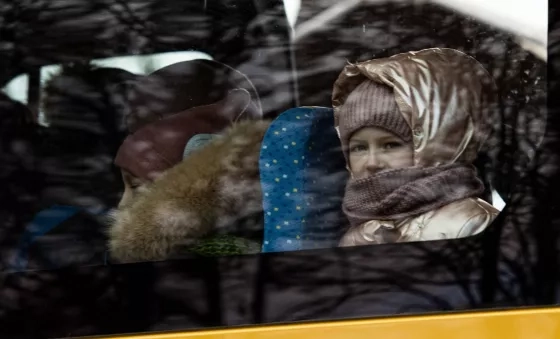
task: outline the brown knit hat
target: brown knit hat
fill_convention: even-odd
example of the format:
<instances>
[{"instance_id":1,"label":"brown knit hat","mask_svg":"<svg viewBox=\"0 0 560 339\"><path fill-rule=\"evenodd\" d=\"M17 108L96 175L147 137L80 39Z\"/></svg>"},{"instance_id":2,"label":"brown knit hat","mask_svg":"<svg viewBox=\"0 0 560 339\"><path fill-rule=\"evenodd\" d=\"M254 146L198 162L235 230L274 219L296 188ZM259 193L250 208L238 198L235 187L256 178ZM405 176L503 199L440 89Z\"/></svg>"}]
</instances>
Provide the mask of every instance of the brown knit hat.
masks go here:
<instances>
[{"instance_id":1,"label":"brown knit hat","mask_svg":"<svg viewBox=\"0 0 560 339\"><path fill-rule=\"evenodd\" d=\"M339 115L339 132L344 154L347 156L349 140L353 133L364 127L379 127L387 130L395 134L407 142L412 139L411 129L402 115L397 105L393 91L389 86L369 80L365 80L352 91L342 106Z\"/></svg>"}]
</instances>

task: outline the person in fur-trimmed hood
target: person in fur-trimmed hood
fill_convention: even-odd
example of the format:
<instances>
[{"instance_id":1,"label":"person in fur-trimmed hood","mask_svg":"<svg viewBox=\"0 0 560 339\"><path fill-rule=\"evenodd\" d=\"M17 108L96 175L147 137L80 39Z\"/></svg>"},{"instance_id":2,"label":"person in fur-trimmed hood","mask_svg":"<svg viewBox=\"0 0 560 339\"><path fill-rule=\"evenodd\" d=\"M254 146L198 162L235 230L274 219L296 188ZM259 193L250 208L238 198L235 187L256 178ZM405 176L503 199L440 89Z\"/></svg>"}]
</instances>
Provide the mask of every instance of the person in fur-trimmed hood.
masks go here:
<instances>
[{"instance_id":1,"label":"person in fur-trimmed hood","mask_svg":"<svg viewBox=\"0 0 560 339\"><path fill-rule=\"evenodd\" d=\"M492 77L474 58L456 50L444 48L434 48L399 54L388 58L376 59L346 66L335 83L332 98L336 124L351 177L347 184L342 207L351 225L339 243L343 246L459 238L478 234L492 222L498 212L493 206L479 198L485 188L472 164L490 132L496 101L495 87Z\"/></svg>"},{"instance_id":2,"label":"person in fur-trimmed hood","mask_svg":"<svg viewBox=\"0 0 560 339\"><path fill-rule=\"evenodd\" d=\"M256 119L246 90L234 90L223 100L212 105L200 106L145 126L127 138L121 147L114 163L122 169L127 188L109 230L109 247L111 258L119 262L162 260L187 252L206 255L223 253L236 254L259 252L262 235L262 200L258 167L261 142L270 122ZM201 244L201 239L208 240Z\"/></svg>"},{"instance_id":3,"label":"person in fur-trimmed hood","mask_svg":"<svg viewBox=\"0 0 560 339\"><path fill-rule=\"evenodd\" d=\"M259 119L262 114L252 101L249 93L243 89L233 89L221 100L212 104L194 107L148 124L128 136L123 142L116 155L114 162L121 172L125 188L119 206L123 207L131 202L136 192L159 176L166 170L176 165L183 159L186 145L194 138L200 140L201 136L211 135L222 131L237 121Z\"/></svg>"}]
</instances>

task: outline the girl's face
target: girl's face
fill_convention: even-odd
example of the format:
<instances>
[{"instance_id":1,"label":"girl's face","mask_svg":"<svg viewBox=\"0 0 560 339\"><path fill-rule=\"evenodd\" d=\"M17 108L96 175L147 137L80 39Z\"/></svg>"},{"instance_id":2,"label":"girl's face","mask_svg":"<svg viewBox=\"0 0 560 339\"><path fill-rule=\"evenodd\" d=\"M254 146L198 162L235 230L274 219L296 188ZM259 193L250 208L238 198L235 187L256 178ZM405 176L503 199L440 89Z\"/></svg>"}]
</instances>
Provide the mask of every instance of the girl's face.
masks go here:
<instances>
[{"instance_id":1,"label":"girl's face","mask_svg":"<svg viewBox=\"0 0 560 339\"><path fill-rule=\"evenodd\" d=\"M124 191L121 200L118 205L118 208L122 208L128 206L132 201L138 189L147 184L148 182L133 175L125 170L121 170L123 180L124 184Z\"/></svg>"},{"instance_id":2,"label":"girl's face","mask_svg":"<svg viewBox=\"0 0 560 339\"><path fill-rule=\"evenodd\" d=\"M414 154L412 142L406 142L396 135L384 129L376 127L366 127L359 130L350 137L349 144L349 163L352 176L357 179L363 178L384 169L396 169L414 166L413 158Z\"/></svg>"}]
</instances>

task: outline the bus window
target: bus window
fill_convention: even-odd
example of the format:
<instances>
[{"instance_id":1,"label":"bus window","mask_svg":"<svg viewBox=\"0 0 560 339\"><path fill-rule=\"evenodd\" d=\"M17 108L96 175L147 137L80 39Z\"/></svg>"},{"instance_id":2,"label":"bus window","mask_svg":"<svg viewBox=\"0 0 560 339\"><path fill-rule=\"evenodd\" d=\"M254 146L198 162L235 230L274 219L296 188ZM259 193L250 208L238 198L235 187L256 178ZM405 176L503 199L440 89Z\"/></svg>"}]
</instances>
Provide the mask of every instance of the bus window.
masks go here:
<instances>
[{"instance_id":1,"label":"bus window","mask_svg":"<svg viewBox=\"0 0 560 339\"><path fill-rule=\"evenodd\" d=\"M541 173L556 166L547 139L554 128L547 119L547 64L541 50L527 47L514 28L460 12L448 0L438 4L407 1L197 1L151 0L107 5L84 2L3 8L5 16L28 28L19 35L7 26L7 52L0 55L0 178L1 190L0 269L0 332L3 337L53 337L139 334L270 324L529 306L554 305L556 281L546 282L546 271L556 266L555 234L545 198L551 177ZM28 32L47 32L42 38Z\"/></svg>"}]
</instances>

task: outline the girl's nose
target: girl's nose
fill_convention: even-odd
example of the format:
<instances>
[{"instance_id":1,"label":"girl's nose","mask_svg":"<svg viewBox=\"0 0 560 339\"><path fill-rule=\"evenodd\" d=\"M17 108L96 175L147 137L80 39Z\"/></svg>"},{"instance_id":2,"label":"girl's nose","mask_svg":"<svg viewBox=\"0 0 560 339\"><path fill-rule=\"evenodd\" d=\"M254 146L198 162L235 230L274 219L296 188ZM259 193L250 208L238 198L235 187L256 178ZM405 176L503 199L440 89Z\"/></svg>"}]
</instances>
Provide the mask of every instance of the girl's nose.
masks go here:
<instances>
[{"instance_id":1,"label":"girl's nose","mask_svg":"<svg viewBox=\"0 0 560 339\"><path fill-rule=\"evenodd\" d=\"M368 157L366 168L368 171L372 173L380 170L384 168L385 167L381 158L377 151L370 151Z\"/></svg>"}]
</instances>

